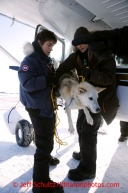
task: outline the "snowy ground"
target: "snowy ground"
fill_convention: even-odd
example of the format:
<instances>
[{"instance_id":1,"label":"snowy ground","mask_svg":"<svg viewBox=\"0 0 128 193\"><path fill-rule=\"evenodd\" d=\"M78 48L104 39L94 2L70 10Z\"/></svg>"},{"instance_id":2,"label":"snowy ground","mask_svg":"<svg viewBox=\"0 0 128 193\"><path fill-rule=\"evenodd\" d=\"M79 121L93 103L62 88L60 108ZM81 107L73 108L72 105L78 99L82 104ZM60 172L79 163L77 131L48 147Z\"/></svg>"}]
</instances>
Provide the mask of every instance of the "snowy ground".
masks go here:
<instances>
[{"instance_id":1,"label":"snowy ground","mask_svg":"<svg viewBox=\"0 0 128 193\"><path fill-rule=\"evenodd\" d=\"M83 193L128 193L128 146L127 141L123 142L117 142L120 134L119 121L115 119L112 124L108 127L104 124L100 130L98 134L97 161L97 173L95 179L91 180L86 180L82 182L74 182L68 179L67 176L68 170L77 166L79 162L72 158L72 152L79 150L78 141L78 137L76 131L72 136L68 132L68 126L66 114L64 112L63 108L59 108L58 115L60 119L60 123L58 126L58 131L60 139L68 143L68 145L59 147L59 146L56 142L52 154L60 159L60 164L56 166L50 166L50 175L51 179L57 182L63 182L65 193L76 193L74 192ZM18 95L0 94L0 124L1 122L0 131L1 135L0 136L0 193L31 193L32 174L33 160L33 156L35 151L35 147L32 142L29 147L24 148L17 145L15 140L15 136L10 133L3 119L3 115L6 111L15 106L18 101ZM22 105L20 102L17 106L17 109L24 119L30 120ZM77 116L77 112L73 110L72 115L73 121L75 126ZM19 186L24 183L24 188ZM107 185L107 182L109 187L102 187Z\"/></svg>"}]
</instances>

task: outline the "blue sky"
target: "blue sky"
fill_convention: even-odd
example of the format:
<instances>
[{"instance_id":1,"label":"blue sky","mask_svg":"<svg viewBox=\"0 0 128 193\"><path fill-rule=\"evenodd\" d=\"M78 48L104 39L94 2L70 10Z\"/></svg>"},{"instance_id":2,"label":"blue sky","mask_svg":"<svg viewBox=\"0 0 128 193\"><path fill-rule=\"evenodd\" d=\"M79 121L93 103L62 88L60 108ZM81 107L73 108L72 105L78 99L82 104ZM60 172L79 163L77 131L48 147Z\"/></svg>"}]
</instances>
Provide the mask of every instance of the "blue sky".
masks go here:
<instances>
[{"instance_id":1,"label":"blue sky","mask_svg":"<svg viewBox=\"0 0 128 193\"><path fill-rule=\"evenodd\" d=\"M11 27L12 21L12 19L10 19L4 16L0 16L0 45L10 53L20 62L22 61L24 57L23 50L22 51L23 46L26 41L32 42L34 39L34 37L35 29L22 24L15 21L13 25ZM16 71L12 70L9 69L9 66L14 65L12 66L16 65L11 60L7 58L7 56L0 51L0 92L17 93L19 92L19 83Z\"/></svg>"}]
</instances>

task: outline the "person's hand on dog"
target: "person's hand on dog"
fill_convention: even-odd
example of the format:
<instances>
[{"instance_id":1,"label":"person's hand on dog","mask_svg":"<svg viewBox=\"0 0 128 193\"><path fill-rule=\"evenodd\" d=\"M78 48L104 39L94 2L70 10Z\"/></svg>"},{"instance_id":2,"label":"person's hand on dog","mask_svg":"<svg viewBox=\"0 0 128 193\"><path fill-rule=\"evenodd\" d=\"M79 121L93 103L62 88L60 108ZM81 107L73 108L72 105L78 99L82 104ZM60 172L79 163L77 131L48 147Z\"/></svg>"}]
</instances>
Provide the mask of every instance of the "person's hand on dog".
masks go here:
<instances>
[{"instance_id":1,"label":"person's hand on dog","mask_svg":"<svg viewBox=\"0 0 128 193\"><path fill-rule=\"evenodd\" d=\"M56 78L58 77L48 75L46 78L46 84L49 85L53 85L57 86L59 83L59 78Z\"/></svg>"},{"instance_id":2,"label":"person's hand on dog","mask_svg":"<svg viewBox=\"0 0 128 193\"><path fill-rule=\"evenodd\" d=\"M91 70L89 68L85 67L83 67L81 71L82 76L84 76L86 80L89 80L91 75Z\"/></svg>"}]
</instances>

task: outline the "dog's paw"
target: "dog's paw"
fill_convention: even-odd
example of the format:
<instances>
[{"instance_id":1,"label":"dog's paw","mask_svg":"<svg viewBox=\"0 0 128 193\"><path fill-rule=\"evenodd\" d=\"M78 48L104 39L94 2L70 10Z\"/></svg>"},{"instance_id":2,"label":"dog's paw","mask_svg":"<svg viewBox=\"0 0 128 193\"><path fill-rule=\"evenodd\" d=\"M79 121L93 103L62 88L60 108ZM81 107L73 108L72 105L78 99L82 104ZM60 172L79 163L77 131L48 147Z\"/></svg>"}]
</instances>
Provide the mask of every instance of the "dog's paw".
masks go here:
<instances>
[{"instance_id":1,"label":"dog's paw","mask_svg":"<svg viewBox=\"0 0 128 193\"><path fill-rule=\"evenodd\" d=\"M93 120L91 116L90 116L86 118L88 119L87 120L88 124L93 125Z\"/></svg>"},{"instance_id":2,"label":"dog's paw","mask_svg":"<svg viewBox=\"0 0 128 193\"><path fill-rule=\"evenodd\" d=\"M67 130L71 133L69 134L73 134L75 130L73 127L71 127Z\"/></svg>"}]
</instances>

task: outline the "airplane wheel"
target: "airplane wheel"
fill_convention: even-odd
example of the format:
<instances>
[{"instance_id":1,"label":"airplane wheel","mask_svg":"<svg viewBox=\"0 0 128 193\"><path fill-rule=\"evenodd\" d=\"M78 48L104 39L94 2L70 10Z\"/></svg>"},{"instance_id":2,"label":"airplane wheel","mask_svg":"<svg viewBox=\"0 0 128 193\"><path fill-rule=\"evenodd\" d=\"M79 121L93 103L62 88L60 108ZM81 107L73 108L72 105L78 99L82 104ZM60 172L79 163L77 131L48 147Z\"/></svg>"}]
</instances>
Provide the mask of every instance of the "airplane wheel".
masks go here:
<instances>
[{"instance_id":1,"label":"airplane wheel","mask_svg":"<svg viewBox=\"0 0 128 193\"><path fill-rule=\"evenodd\" d=\"M29 146L30 142L31 143L33 139L33 133L34 131L31 125L28 121L23 119L24 120L21 120L17 122L15 131L16 141L19 146L25 147Z\"/></svg>"}]
</instances>

